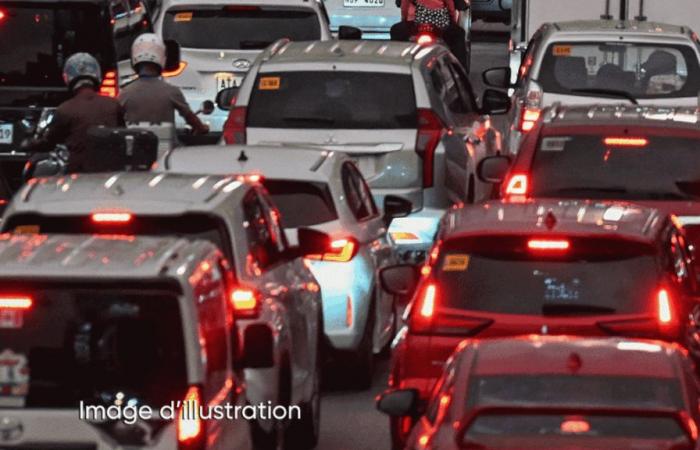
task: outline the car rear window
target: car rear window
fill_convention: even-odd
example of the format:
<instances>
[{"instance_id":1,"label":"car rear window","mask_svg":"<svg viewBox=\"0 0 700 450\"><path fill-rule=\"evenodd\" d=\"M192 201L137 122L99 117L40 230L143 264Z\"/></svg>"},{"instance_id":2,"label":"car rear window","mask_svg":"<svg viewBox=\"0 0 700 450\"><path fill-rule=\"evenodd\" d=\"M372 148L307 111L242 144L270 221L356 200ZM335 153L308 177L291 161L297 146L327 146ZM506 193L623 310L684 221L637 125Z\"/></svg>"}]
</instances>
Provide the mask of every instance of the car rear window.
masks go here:
<instances>
[{"instance_id":1,"label":"car rear window","mask_svg":"<svg viewBox=\"0 0 700 450\"><path fill-rule=\"evenodd\" d=\"M288 38L295 41L316 40L321 39L321 32L319 18L316 12L310 9L237 5L229 6L202 6L187 9L179 8L170 9L165 16L163 26L163 38L176 40L184 48L261 50L281 38Z\"/></svg>"},{"instance_id":2,"label":"car rear window","mask_svg":"<svg viewBox=\"0 0 700 450\"><path fill-rule=\"evenodd\" d=\"M272 180L265 180L264 185L269 192L281 214L283 224L285 228L296 228L315 225L336 220L338 216L327 184L298 181Z\"/></svg>"},{"instance_id":3,"label":"car rear window","mask_svg":"<svg viewBox=\"0 0 700 450\"><path fill-rule=\"evenodd\" d=\"M547 315L556 316L601 315L620 313L653 313L659 286L659 272L651 247L619 239L569 239L570 250L561 253L554 251L550 254L533 254L526 248L528 239L518 236L481 236L477 238L446 242L447 248L436 264L435 277L439 291L436 310L464 310L517 315Z\"/></svg>"},{"instance_id":4,"label":"car rear window","mask_svg":"<svg viewBox=\"0 0 700 450\"><path fill-rule=\"evenodd\" d=\"M635 200L659 200L694 199L700 196L700 151L696 138L651 135L647 133L635 134L624 129L609 135L588 135L566 134L546 136L541 138L532 166L532 194L537 197L609 198Z\"/></svg>"},{"instance_id":5,"label":"car rear window","mask_svg":"<svg viewBox=\"0 0 700 450\"><path fill-rule=\"evenodd\" d=\"M0 11L5 14L0 23L0 88L19 86L46 87L64 87L62 76L63 63L71 55L78 52L88 52L100 61L105 71L114 65L115 56L109 17L104 17L98 5L86 2L3 2L0 6Z\"/></svg>"},{"instance_id":6,"label":"car rear window","mask_svg":"<svg viewBox=\"0 0 700 450\"><path fill-rule=\"evenodd\" d=\"M612 42L560 42L550 45L546 50L539 72L538 80L545 92L572 95L591 96L591 93L577 92L575 90L598 89L622 91L636 98L665 98L696 97L700 86L700 68L695 50L690 45L662 45L614 41Z\"/></svg>"},{"instance_id":7,"label":"car rear window","mask_svg":"<svg viewBox=\"0 0 700 450\"><path fill-rule=\"evenodd\" d=\"M247 123L248 127L277 128L365 129L411 129L417 127L417 114L412 77L408 74L331 71L303 71L297 72L262 73L258 75L249 101Z\"/></svg>"},{"instance_id":8,"label":"car rear window","mask_svg":"<svg viewBox=\"0 0 700 450\"><path fill-rule=\"evenodd\" d=\"M114 402L118 393L126 393L140 403L157 407L182 398L187 388L187 376L182 324L177 295L165 291L129 290L107 287L93 287L89 289L71 284L44 287L31 282L32 289L27 291L28 282L13 285L3 282L3 290L17 296L17 292L32 300L31 307L22 310L0 309L0 407L19 408L77 408L79 403L108 405ZM11 286L18 290L7 291Z\"/></svg>"}]
</instances>

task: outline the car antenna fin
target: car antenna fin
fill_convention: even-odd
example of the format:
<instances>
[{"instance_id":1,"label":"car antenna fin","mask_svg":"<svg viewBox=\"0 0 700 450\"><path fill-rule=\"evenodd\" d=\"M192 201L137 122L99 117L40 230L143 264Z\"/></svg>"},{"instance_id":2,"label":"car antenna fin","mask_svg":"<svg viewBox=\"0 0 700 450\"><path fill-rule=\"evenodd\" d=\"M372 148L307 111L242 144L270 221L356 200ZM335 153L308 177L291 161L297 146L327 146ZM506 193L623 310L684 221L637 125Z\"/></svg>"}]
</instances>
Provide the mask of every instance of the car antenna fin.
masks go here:
<instances>
[{"instance_id":1,"label":"car antenna fin","mask_svg":"<svg viewBox=\"0 0 700 450\"><path fill-rule=\"evenodd\" d=\"M245 152L245 150L241 150L241 151L237 160L240 162L247 162L249 158L248 157Z\"/></svg>"}]
</instances>

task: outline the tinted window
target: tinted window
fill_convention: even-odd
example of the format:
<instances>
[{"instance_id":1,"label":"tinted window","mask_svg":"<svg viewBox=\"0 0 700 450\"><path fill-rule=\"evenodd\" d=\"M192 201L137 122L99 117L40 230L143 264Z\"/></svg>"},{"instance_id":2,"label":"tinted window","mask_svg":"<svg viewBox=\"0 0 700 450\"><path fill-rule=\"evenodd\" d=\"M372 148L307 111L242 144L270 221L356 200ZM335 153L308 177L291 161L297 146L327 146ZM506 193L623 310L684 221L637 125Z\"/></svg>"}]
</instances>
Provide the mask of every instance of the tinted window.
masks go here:
<instances>
[{"instance_id":1,"label":"tinted window","mask_svg":"<svg viewBox=\"0 0 700 450\"><path fill-rule=\"evenodd\" d=\"M256 80L248 108L248 126L276 128L375 129L408 129L417 127L416 106L411 75L384 73L327 71L308 72L261 73Z\"/></svg>"},{"instance_id":2,"label":"tinted window","mask_svg":"<svg viewBox=\"0 0 700 450\"><path fill-rule=\"evenodd\" d=\"M297 181L265 180L264 183L281 215L281 221L285 228L296 228L315 225L335 220L338 218L327 184Z\"/></svg>"},{"instance_id":3,"label":"tinted window","mask_svg":"<svg viewBox=\"0 0 700 450\"><path fill-rule=\"evenodd\" d=\"M637 248L635 244L628 244L621 240L570 240L572 248L584 248L563 257L530 255L527 250L517 251L527 245L520 237L485 237L450 245L451 250L445 252L437 262L436 278L440 290L438 307L447 309L452 308L508 314L543 315L573 315L653 312L659 283L659 273L655 259L646 247ZM488 247L499 248L504 252L495 252ZM603 249L610 250L608 254L599 254ZM507 282L503 281L507 273Z\"/></svg>"},{"instance_id":4,"label":"tinted window","mask_svg":"<svg viewBox=\"0 0 700 450\"><path fill-rule=\"evenodd\" d=\"M251 262L259 269L263 269L267 267L275 261L279 250L278 243L274 242L265 208L257 194L252 190L244 201L245 226Z\"/></svg>"},{"instance_id":5,"label":"tinted window","mask_svg":"<svg viewBox=\"0 0 700 450\"><path fill-rule=\"evenodd\" d=\"M63 87L62 70L64 61L73 54L79 52L88 52L97 58L102 64L104 70L114 67L114 48L109 17L105 17L97 5L85 2L27 3L4 2L1 10L6 14L0 23L0 86L24 86Z\"/></svg>"},{"instance_id":6,"label":"tinted window","mask_svg":"<svg viewBox=\"0 0 700 450\"><path fill-rule=\"evenodd\" d=\"M139 400L139 404L147 404L155 407L183 398L187 383L182 323L176 294L156 293L103 289L82 290L68 286L34 290L28 293L34 299L31 308L10 319L9 311L5 310L0 328L1 356L4 361L14 361L10 366L0 367L0 407L55 408L77 408L80 400L90 404L112 404L117 392L125 392ZM16 395L7 395L6 385Z\"/></svg>"},{"instance_id":7,"label":"tinted window","mask_svg":"<svg viewBox=\"0 0 700 450\"><path fill-rule=\"evenodd\" d=\"M194 9L170 9L164 18L163 33L165 39L175 39L182 47L189 48L236 49L263 49L282 37L294 40L317 40L321 38L319 18L315 11L306 9L263 8L255 6L229 6L227 7L201 7Z\"/></svg>"},{"instance_id":8,"label":"tinted window","mask_svg":"<svg viewBox=\"0 0 700 450\"><path fill-rule=\"evenodd\" d=\"M700 86L698 58L692 46L670 46L614 42L602 43L561 43L551 44L546 50L540 71L538 80L546 92L577 95L573 90L580 89L603 89L624 91L636 98L683 97L696 97ZM591 95L583 93L578 95Z\"/></svg>"},{"instance_id":9,"label":"tinted window","mask_svg":"<svg viewBox=\"0 0 700 450\"><path fill-rule=\"evenodd\" d=\"M619 136L589 135L572 135L548 136L541 139L532 167L532 194L539 197L611 198L637 200L656 200L692 198L700 197L700 151L697 139L655 136L644 133L637 135L632 132L621 131L622 136L637 138L642 145L630 147L606 144L606 139Z\"/></svg>"},{"instance_id":10,"label":"tinted window","mask_svg":"<svg viewBox=\"0 0 700 450\"><path fill-rule=\"evenodd\" d=\"M344 190L348 204L356 219L363 220L368 218L377 214L377 209L372 196L371 192L357 169L351 164L345 164L342 169L342 179Z\"/></svg>"}]
</instances>

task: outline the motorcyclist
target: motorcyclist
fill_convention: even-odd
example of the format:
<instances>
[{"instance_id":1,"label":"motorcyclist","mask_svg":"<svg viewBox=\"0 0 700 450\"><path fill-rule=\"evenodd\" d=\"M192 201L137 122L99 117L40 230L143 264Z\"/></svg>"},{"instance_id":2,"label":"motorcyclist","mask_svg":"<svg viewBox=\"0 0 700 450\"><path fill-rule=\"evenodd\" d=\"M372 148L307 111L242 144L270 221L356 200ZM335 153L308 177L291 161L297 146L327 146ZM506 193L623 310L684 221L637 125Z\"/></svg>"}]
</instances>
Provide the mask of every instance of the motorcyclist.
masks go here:
<instances>
[{"instance_id":1,"label":"motorcyclist","mask_svg":"<svg viewBox=\"0 0 700 450\"><path fill-rule=\"evenodd\" d=\"M132 66L138 75L137 79L123 88L118 98L124 108L127 122L132 123L150 123L154 124L175 123L175 110L179 113L192 128L194 134L207 134L210 128L201 121L189 107L181 90L163 80L161 75L166 61L166 48L161 38L152 33L145 33L136 38L132 44L131 55Z\"/></svg>"},{"instance_id":2,"label":"motorcyclist","mask_svg":"<svg viewBox=\"0 0 700 450\"><path fill-rule=\"evenodd\" d=\"M124 116L122 107L116 99L100 95L98 92L102 79L100 64L94 57L87 53L75 53L65 61L62 78L73 94L71 98L58 106L46 131L41 137L25 144L22 149L35 154L31 157L30 162L35 162L46 157L46 152L51 152L58 144L65 144L69 151L68 155L67 172L79 172L84 170L87 149L85 145L88 130L95 126L116 127L124 126Z\"/></svg>"}]
</instances>

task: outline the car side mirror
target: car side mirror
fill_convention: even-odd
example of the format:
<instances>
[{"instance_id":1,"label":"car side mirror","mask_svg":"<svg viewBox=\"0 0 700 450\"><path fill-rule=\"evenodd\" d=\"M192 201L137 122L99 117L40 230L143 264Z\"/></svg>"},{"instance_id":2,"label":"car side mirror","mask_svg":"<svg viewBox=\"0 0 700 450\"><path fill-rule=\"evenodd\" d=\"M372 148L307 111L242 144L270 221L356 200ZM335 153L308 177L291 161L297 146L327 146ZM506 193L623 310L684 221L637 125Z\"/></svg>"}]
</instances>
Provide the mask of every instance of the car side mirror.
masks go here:
<instances>
[{"instance_id":1,"label":"car side mirror","mask_svg":"<svg viewBox=\"0 0 700 450\"><path fill-rule=\"evenodd\" d=\"M389 266L380 270L379 274L381 286L385 291L397 296L406 297L411 297L417 286L420 279L419 271L417 265L405 264Z\"/></svg>"},{"instance_id":2,"label":"car side mirror","mask_svg":"<svg viewBox=\"0 0 700 450\"><path fill-rule=\"evenodd\" d=\"M223 110L230 110L236 99L240 90L240 87L229 87L231 88L226 88L219 91L216 97L215 102L218 107Z\"/></svg>"},{"instance_id":3,"label":"car side mirror","mask_svg":"<svg viewBox=\"0 0 700 450\"><path fill-rule=\"evenodd\" d=\"M507 93L492 89L488 89L483 93L482 106L482 113L496 115L505 114L510 110L511 104L511 100Z\"/></svg>"},{"instance_id":4,"label":"car side mirror","mask_svg":"<svg viewBox=\"0 0 700 450\"><path fill-rule=\"evenodd\" d=\"M330 247L331 240L328 234L313 229L305 228L301 228L297 230L298 256L315 255L326 253Z\"/></svg>"},{"instance_id":5,"label":"car side mirror","mask_svg":"<svg viewBox=\"0 0 700 450\"><path fill-rule=\"evenodd\" d=\"M384 221L387 227L390 225L394 218L405 217L409 215L413 210L413 206L412 202L404 198L392 195L387 195L384 199L383 207L384 213Z\"/></svg>"},{"instance_id":6,"label":"car side mirror","mask_svg":"<svg viewBox=\"0 0 700 450\"><path fill-rule=\"evenodd\" d=\"M492 68L487 70L482 73L482 78L484 82L487 86L503 89L511 88L511 69L508 67L498 67L496 68Z\"/></svg>"},{"instance_id":7,"label":"car side mirror","mask_svg":"<svg viewBox=\"0 0 700 450\"><path fill-rule=\"evenodd\" d=\"M511 160L508 156L498 155L496 156L490 156L482 159L477 166L477 175L480 180L485 183L498 184L503 183L510 168Z\"/></svg>"},{"instance_id":8,"label":"car side mirror","mask_svg":"<svg viewBox=\"0 0 700 450\"><path fill-rule=\"evenodd\" d=\"M347 26L343 25L338 28L338 40L362 40L362 31L358 28L351 26Z\"/></svg>"},{"instance_id":9,"label":"car side mirror","mask_svg":"<svg viewBox=\"0 0 700 450\"><path fill-rule=\"evenodd\" d=\"M275 364L274 354L275 340L272 331L267 324L251 324L246 327L243 339L243 344L242 355L238 362L239 367L251 369L272 368Z\"/></svg>"},{"instance_id":10,"label":"car side mirror","mask_svg":"<svg viewBox=\"0 0 700 450\"><path fill-rule=\"evenodd\" d=\"M200 107L199 112L204 115L208 115L212 114L215 108L215 107L214 103L210 100L205 100L201 103Z\"/></svg>"},{"instance_id":11,"label":"car side mirror","mask_svg":"<svg viewBox=\"0 0 700 450\"><path fill-rule=\"evenodd\" d=\"M164 42L166 49L166 61L165 66L163 69L164 72L169 72L173 71L178 70L181 61L180 46L175 40L165 40Z\"/></svg>"},{"instance_id":12,"label":"car side mirror","mask_svg":"<svg viewBox=\"0 0 700 450\"><path fill-rule=\"evenodd\" d=\"M377 409L381 412L392 417L399 417L408 416L413 417L417 416L421 413L420 408L420 398L418 390L414 389L402 389L398 390L388 390L379 395L376 400Z\"/></svg>"}]
</instances>

